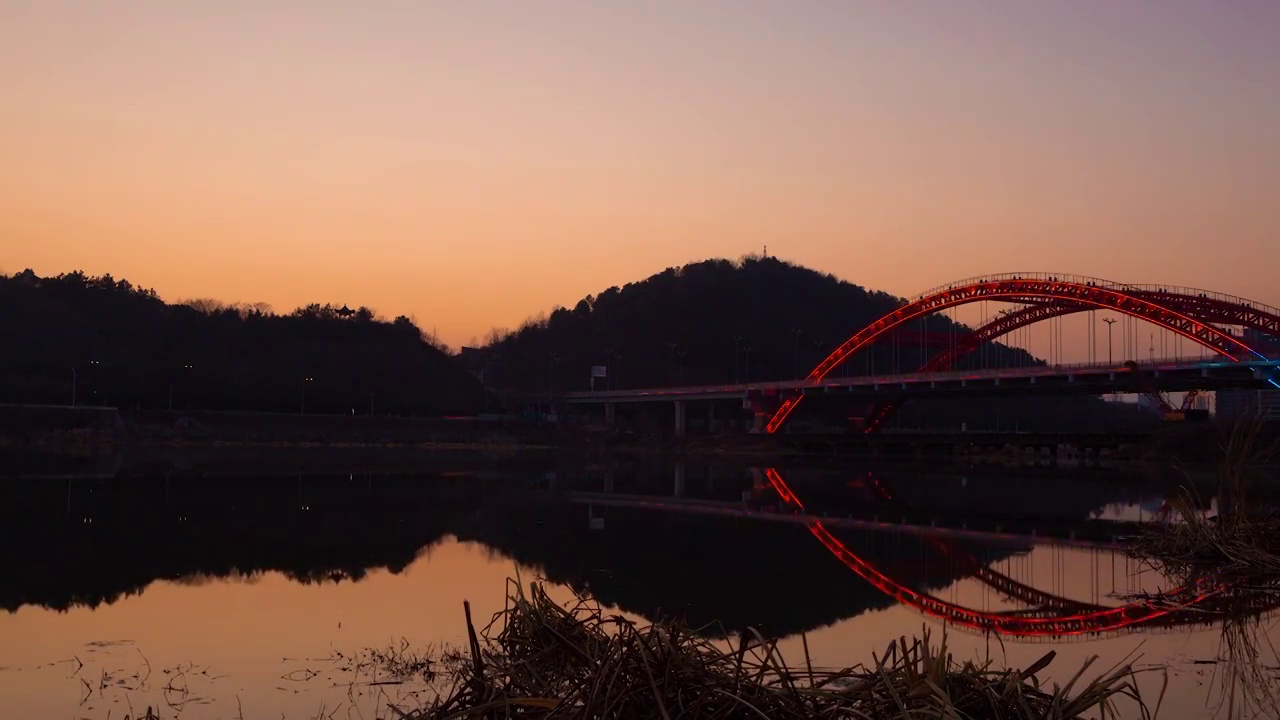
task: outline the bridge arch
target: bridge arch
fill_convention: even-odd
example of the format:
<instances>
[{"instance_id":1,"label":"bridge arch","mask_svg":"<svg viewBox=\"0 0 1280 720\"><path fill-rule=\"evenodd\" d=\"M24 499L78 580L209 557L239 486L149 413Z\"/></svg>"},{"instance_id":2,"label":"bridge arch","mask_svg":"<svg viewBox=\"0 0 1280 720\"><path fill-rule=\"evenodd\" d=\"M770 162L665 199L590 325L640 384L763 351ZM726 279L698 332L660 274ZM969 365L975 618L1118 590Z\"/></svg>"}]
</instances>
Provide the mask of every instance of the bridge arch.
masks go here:
<instances>
[{"instance_id":1,"label":"bridge arch","mask_svg":"<svg viewBox=\"0 0 1280 720\"><path fill-rule=\"evenodd\" d=\"M1153 286L1133 286L1087 277L1044 274L1006 274L964 280L928 291L861 329L839 346L812 370L806 380L818 383L858 351L876 342L879 338L913 320L952 307L988 300L1047 306L1071 306L1080 309L1107 309L1143 320L1182 336L1234 361L1247 357L1265 357L1227 332L1177 306L1156 302L1158 298L1177 295L1185 298L1192 295L1206 307L1235 307L1238 315L1266 324L1274 317L1280 329L1280 311L1241 299L1196 291L1175 291ZM802 399L801 395L784 401L765 425L766 433L777 433ZM1054 316L1048 314L1034 321Z\"/></svg>"},{"instance_id":2,"label":"bridge arch","mask_svg":"<svg viewBox=\"0 0 1280 720\"><path fill-rule=\"evenodd\" d=\"M1135 296L1158 303L1205 323L1220 325L1237 325L1280 337L1280 309L1240 298L1229 300L1200 291L1175 291L1159 288L1133 291ZM1034 302L1014 311L1004 311L968 333L961 335L953 346L937 353L922 364L917 372L926 373L949 370L961 358L979 349L983 344L994 341L1014 331L1046 320L1096 309L1095 306L1074 302ZM866 433L874 432L900 408L904 401L892 400L878 407L865 428ZM1255 348L1249 348L1254 355L1262 354Z\"/></svg>"}]
</instances>

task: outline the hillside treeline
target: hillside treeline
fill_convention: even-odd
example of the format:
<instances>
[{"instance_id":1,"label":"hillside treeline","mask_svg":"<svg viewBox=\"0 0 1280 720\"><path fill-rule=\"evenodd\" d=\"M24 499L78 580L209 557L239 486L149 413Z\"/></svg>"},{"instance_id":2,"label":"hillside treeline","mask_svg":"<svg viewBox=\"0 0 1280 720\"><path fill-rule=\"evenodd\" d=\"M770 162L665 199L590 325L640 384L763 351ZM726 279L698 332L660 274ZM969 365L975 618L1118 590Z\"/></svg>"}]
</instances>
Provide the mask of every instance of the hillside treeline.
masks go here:
<instances>
[{"instance_id":1,"label":"hillside treeline","mask_svg":"<svg viewBox=\"0 0 1280 720\"><path fill-rule=\"evenodd\" d=\"M169 305L150 291L110 276L90 277L78 271L44 279L28 270L13 276L0 276L0 402L70 404L97 404L131 408L186 408L320 413L434 415L476 412L484 406L485 392L479 380L462 368L406 316L383 322L370 309L314 304L280 315L264 305L225 306L212 300Z\"/></svg>"}]
</instances>

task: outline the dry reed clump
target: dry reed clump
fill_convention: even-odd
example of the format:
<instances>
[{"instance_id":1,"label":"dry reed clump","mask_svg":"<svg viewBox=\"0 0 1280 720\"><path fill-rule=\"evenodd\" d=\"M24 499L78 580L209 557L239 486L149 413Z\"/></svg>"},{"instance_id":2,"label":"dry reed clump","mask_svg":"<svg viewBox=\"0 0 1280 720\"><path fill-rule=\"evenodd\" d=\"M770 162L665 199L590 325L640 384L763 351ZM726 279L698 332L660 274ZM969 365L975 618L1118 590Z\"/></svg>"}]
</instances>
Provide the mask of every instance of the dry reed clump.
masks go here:
<instances>
[{"instance_id":1,"label":"dry reed clump","mask_svg":"<svg viewBox=\"0 0 1280 720\"><path fill-rule=\"evenodd\" d=\"M1117 666L1086 685L1081 681L1091 662L1082 667L1065 687L1043 688L1036 677L1055 657L1051 651L1025 671L995 669L990 664L960 663L947 654L945 639L936 647L929 638L896 641L870 665L833 671L814 668L807 658L803 668L789 667L780 656L775 642L754 636L727 650L678 623L640 625L619 616L608 616L583 597L565 607L550 599L541 583L531 585L526 593L518 581L509 584L508 605L477 635L466 606L470 648L447 658L442 678L450 689L428 706L410 714L395 708L398 717L425 720L514 717L629 718L924 718L1047 719L1121 716L1117 703L1124 706L1123 717L1152 718L1138 693L1131 664Z\"/></svg>"},{"instance_id":2,"label":"dry reed clump","mask_svg":"<svg viewBox=\"0 0 1280 720\"><path fill-rule=\"evenodd\" d=\"M1146 563L1168 577L1184 582L1207 580L1254 589L1262 587L1280 588L1280 513L1260 503L1255 496L1256 468L1267 463L1275 456L1276 448L1260 444L1260 424L1243 424L1235 427L1224 448L1224 460L1220 468L1219 514L1209 518L1196 509L1203 506L1190 489L1174 502L1171 522L1151 526L1128 541L1126 550L1129 555Z\"/></svg>"}]
</instances>

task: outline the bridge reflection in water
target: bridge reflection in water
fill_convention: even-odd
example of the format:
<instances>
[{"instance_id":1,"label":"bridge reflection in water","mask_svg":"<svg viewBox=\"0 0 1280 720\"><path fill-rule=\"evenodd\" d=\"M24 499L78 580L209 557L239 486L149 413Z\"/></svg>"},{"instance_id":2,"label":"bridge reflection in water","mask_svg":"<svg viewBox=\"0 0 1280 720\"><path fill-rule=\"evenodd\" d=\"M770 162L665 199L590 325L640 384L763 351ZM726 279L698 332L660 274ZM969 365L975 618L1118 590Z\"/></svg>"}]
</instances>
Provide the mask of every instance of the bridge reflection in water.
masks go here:
<instances>
[{"instance_id":1,"label":"bridge reflection in water","mask_svg":"<svg viewBox=\"0 0 1280 720\"><path fill-rule=\"evenodd\" d=\"M805 657L825 667L866 662L889 641L928 627L954 629L947 646L959 660L990 657L1013 667L1029 667L1046 652L1028 641L1095 641L1054 647L1058 660L1042 679L1064 683L1092 655L1108 667L1141 646L1146 662L1215 657L1218 631L1171 637L1110 637L1130 633L1185 633L1226 616L1262 616L1274 606L1208 587L1187 607L1125 602L1131 593L1167 589L1170 584L1118 553L1114 537L1134 526L1108 518L1146 517L1177 484L1084 470L1067 475L1046 469L853 471L791 468L785 472L614 458L588 465L543 465L380 475L188 475L10 480L0 485L0 668L0 692L15 717L111 717L166 698L108 689L81 708L81 678L131 671L146 657L157 670L211 663L221 681L194 674L207 716L237 717L244 708L287 708L289 717L312 717L319 705L349 704L350 671L335 669L308 688L292 683L282 691L282 676L313 671L331 650L350 652L407 636L413 643L466 642L459 614L464 599L482 619L501 608L503 583L515 567L547 578L556 596L568 601L568 589L591 593L605 606L644 619L682 617L707 635L731 643L749 627L776 639L788 660ZM1168 689L1173 720L1202 717L1201 666L1191 666ZM86 663L78 678L56 661L75 656ZM361 706L372 717L387 705L368 695ZM137 645L103 646L103 638L135 640Z\"/></svg>"},{"instance_id":2,"label":"bridge reflection in water","mask_svg":"<svg viewBox=\"0 0 1280 720\"><path fill-rule=\"evenodd\" d=\"M1080 540L1072 529L1063 537L984 530L911 524L905 519L893 521L809 511L776 468L760 470L778 504L773 506L762 500L758 482L741 504L683 499L678 469L675 497L630 496L611 493L573 493L572 500L594 507L619 507L797 523L803 525L834 558L887 597L956 628L1024 640L1086 639L1126 632L1192 629L1228 619L1258 618L1280 607L1276 594L1201 580L1180 588L1122 552L1117 541L1102 540L1097 526L1086 530L1096 539ZM920 536L933 557L923 561L946 565L957 581L944 589L951 600L899 579L840 538L851 530ZM1034 578L1034 564L1017 562L1028 553L1021 546L993 562L964 548L964 541L1001 545L1034 543L1056 555L1056 566L1050 568L1048 589L1038 586L1033 579L1018 580L1009 573L1010 567L1019 567ZM856 484L871 489L877 498L891 504L895 497L872 472ZM1137 531L1136 522L1111 522L1113 536ZM1149 515L1151 520L1167 521L1167 504ZM981 609L956 600L958 593L982 604ZM1076 561L1068 579L1067 555ZM986 591L975 593L966 581Z\"/></svg>"},{"instance_id":3,"label":"bridge reflection in water","mask_svg":"<svg viewBox=\"0 0 1280 720\"><path fill-rule=\"evenodd\" d=\"M78 483L10 484L0 516L5 582L0 585L0 608L96 606L141 592L158 579L226 577L275 571L301 583L359 581L376 568L398 573L450 536L475 542L541 571L554 582L592 593L603 602L643 616L683 615L694 625L717 623L710 632L732 632L751 626L776 636L796 634L899 603L960 629L1023 639L1073 637L1194 627L1232 613L1268 613L1275 607L1210 584L1179 589L1120 554L1114 538L1134 525L1097 519L1103 506L1132 502L1111 482L962 478L901 478L869 472L828 473L793 487L779 470L707 472L696 489L679 464L673 482L669 471L618 473L613 469L371 477L223 478L119 478ZM1169 600L1125 601L1124 596L1164 590ZM985 515L980 510L993 495L1014 499Z\"/></svg>"}]
</instances>

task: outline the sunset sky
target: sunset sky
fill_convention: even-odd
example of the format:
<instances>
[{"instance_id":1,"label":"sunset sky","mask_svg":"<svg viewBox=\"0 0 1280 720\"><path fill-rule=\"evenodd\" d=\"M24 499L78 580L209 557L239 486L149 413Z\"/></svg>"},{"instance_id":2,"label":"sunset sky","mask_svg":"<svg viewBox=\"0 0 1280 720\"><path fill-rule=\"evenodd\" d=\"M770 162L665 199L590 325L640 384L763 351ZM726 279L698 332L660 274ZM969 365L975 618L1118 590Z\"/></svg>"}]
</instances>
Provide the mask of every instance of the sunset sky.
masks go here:
<instances>
[{"instance_id":1,"label":"sunset sky","mask_svg":"<svg viewBox=\"0 0 1280 720\"><path fill-rule=\"evenodd\" d=\"M750 0L436 2L429 0L334 1L6 0L0 8L0 271L109 273L155 289L165 298L268 302L282 312L311 300L370 305L385 315L410 314L455 346L558 304L686 262L760 250L901 296L978 273L1044 270L1211 288L1280 305L1280 2L1269 0L896 1Z\"/></svg>"}]
</instances>

